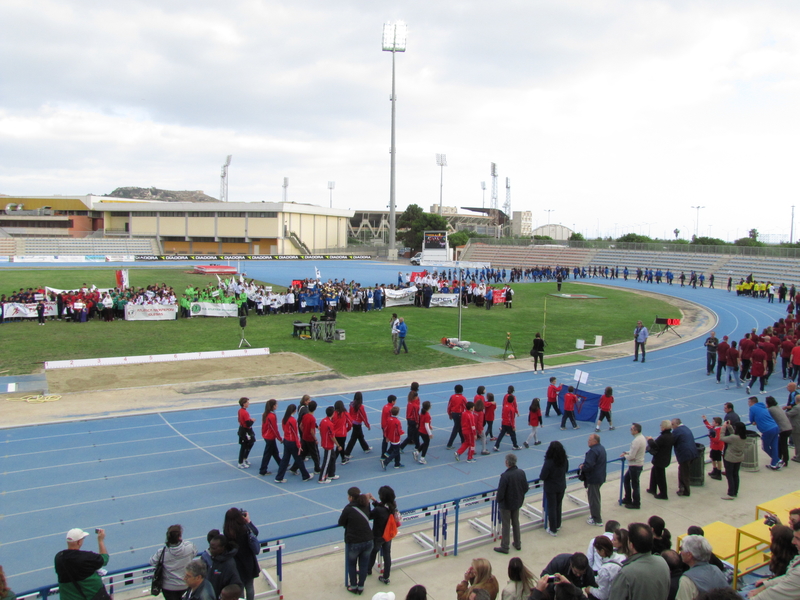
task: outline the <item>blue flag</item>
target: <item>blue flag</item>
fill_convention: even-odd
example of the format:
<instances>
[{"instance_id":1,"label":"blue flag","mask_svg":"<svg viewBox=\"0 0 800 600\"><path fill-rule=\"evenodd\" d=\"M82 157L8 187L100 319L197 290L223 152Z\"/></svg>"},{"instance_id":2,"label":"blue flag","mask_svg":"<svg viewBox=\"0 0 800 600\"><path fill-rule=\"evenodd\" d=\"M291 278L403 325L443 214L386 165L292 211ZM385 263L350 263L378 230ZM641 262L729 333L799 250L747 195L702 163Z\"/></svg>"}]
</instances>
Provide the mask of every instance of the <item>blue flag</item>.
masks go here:
<instances>
[{"instance_id":1,"label":"blue flag","mask_svg":"<svg viewBox=\"0 0 800 600\"><path fill-rule=\"evenodd\" d=\"M574 414L577 421L596 422L599 412L599 400L603 395L580 390L574 391L577 398ZM564 396L568 393L566 387L563 387L558 397L558 406L563 412L564 406Z\"/></svg>"}]
</instances>

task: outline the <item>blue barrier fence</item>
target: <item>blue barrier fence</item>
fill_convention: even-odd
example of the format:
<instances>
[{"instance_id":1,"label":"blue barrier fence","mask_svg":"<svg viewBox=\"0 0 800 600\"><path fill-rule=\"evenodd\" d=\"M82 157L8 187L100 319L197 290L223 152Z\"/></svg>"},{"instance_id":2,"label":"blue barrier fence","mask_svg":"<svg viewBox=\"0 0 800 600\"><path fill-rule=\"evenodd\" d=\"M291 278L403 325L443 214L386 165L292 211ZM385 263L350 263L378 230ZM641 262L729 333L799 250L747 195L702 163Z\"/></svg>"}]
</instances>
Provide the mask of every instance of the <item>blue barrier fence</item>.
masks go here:
<instances>
[{"instance_id":1,"label":"blue barrier fence","mask_svg":"<svg viewBox=\"0 0 800 600\"><path fill-rule=\"evenodd\" d=\"M407 528L415 523L427 523L430 527L427 533L424 528L409 534L421 550L391 559L394 566L398 567L451 554L457 556L460 550L497 540L500 535L500 515L495 498L496 488L467 496L455 498L438 504L421 506L400 511L403 519L403 527ZM256 595L262 599L282 599L283 563L284 553L290 540L303 539L307 540L322 533L340 529L339 525L330 525L283 536L279 539L260 541L262 552L258 559L264 562L266 554L275 559L275 577L271 576L267 569L262 567L262 574L267 582L268 590ZM110 594L150 587L154 568L150 564L133 566L108 572L103 579ZM489 522L474 517L467 521L477 534L467 539L460 538L459 530L465 511L472 511L481 504L490 504ZM522 531L541 528L544 520L542 511L531 503L527 503L520 512L529 518L521 527ZM23 592L17 596L18 600L45 600L58 595L58 583ZM563 512L566 518L588 512L588 504L571 494L566 494L578 507ZM608 464L620 463L620 483L619 502L623 495L623 475L626 463L624 458L608 460ZM543 484L539 479L528 480L532 490L541 490ZM578 469L567 473L568 484L578 480ZM294 551L313 549L320 546L312 544ZM449 540L450 527L453 527L452 546ZM380 562L376 567L382 569Z\"/></svg>"}]
</instances>

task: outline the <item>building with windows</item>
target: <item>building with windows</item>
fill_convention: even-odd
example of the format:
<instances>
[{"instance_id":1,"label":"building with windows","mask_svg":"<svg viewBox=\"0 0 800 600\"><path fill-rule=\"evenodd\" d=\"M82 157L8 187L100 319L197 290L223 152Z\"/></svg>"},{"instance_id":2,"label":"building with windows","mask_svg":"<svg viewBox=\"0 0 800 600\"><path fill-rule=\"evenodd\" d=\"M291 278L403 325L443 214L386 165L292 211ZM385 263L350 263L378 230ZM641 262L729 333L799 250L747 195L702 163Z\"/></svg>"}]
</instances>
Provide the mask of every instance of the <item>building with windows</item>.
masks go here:
<instances>
[{"instance_id":1,"label":"building with windows","mask_svg":"<svg viewBox=\"0 0 800 600\"><path fill-rule=\"evenodd\" d=\"M317 250L345 249L347 245L348 224L355 211L286 202L237 203L209 202L170 202L135 200L89 195L84 196L16 197L2 197L6 209L0 215L0 237L43 237L146 238L155 239L163 254L310 254Z\"/></svg>"}]
</instances>

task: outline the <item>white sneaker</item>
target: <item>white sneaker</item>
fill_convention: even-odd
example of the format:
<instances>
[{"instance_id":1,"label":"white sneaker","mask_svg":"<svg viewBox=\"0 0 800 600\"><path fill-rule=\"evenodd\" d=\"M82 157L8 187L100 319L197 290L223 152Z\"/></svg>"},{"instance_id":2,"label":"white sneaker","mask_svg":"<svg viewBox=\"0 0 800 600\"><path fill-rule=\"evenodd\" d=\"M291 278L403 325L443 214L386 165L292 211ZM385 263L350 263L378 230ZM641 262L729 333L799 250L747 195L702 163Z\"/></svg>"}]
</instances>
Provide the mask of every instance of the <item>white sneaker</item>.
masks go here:
<instances>
[{"instance_id":1,"label":"white sneaker","mask_svg":"<svg viewBox=\"0 0 800 600\"><path fill-rule=\"evenodd\" d=\"M412 454L414 461L419 462L419 451L418 453L415 449Z\"/></svg>"},{"instance_id":2,"label":"white sneaker","mask_svg":"<svg viewBox=\"0 0 800 600\"><path fill-rule=\"evenodd\" d=\"M239 469L246 469L247 467L248 466L244 463L239 463L238 466Z\"/></svg>"},{"instance_id":3,"label":"white sneaker","mask_svg":"<svg viewBox=\"0 0 800 600\"><path fill-rule=\"evenodd\" d=\"M554 537L557 537L557 533L556 532L549 529L544 530L550 535Z\"/></svg>"},{"instance_id":4,"label":"white sneaker","mask_svg":"<svg viewBox=\"0 0 800 600\"><path fill-rule=\"evenodd\" d=\"M425 457L420 457L418 461L420 465L421 464L427 464Z\"/></svg>"}]
</instances>

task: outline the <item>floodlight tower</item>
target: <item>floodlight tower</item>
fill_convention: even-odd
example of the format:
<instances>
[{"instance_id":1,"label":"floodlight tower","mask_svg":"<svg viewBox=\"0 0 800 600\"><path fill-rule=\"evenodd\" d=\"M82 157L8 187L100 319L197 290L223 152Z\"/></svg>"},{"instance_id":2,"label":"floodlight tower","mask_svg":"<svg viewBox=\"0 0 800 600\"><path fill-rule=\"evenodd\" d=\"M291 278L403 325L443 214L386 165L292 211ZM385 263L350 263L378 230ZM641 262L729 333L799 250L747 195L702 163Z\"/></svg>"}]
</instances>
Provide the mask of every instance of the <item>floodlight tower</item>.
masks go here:
<instances>
[{"instance_id":1,"label":"floodlight tower","mask_svg":"<svg viewBox=\"0 0 800 600\"><path fill-rule=\"evenodd\" d=\"M446 155L444 154L436 154L436 162L440 169L440 199L439 212L440 216L443 215L443 167L447 166Z\"/></svg>"},{"instance_id":2,"label":"floodlight tower","mask_svg":"<svg viewBox=\"0 0 800 600\"><path fill-rule=\"evenodd\" d=\"M221 169L221 176L220 199L221 202L228 202L228 168L231 163L232 155L228 155L224 164Z\"/></svg>"},{"instance_id":3,"label":"floodlight tower","mask_svg":"<svg viewBox=\"0 0 800 600\"><path fill-rule=\"evenodd\" d=\"M389 217L389 255L395 254L396 248L396 217L395 184L396 175L395 170L396 149L395 144L395 122L396 104L395 81L395 56L397 52L405 52L407 39L407 25L401 22L393 24L389 23L383 25L382 50L392 52L392 91L390 99L391 103L391 133L390 164L390 188Z\"/></svg>"},{"instance_id":4,"label":"floodlight tower","mask_svg":"<svg viewBox=\"0 0 800 600\"><path fill-rule=\"evenodd\" d=\"M482 193L482 208L485 208L485 200L486 182L482 181L480 185L481 185Z\"/></svg>"},{"instance_id":5,"label":"floodlight tower","mask_svg":"<svg viewBox=\"0 0 800 600\"><path fill-rule=\"evenodd\" d=\"M282 186L283 188L282 200L285 204L288 200L288 193L289 179L288 177L284 177L283 184Z\"/></svg>"},{"instance_id":6,"label":"floodlight tower","mask_svg":"<svg viewBox=\"0 0 800 600\"><path fill-rule=\"evenodd\" d=\"M511 189L510 178L506 177L506 197L503 211L507 214L506 215L510 217L511 213Z\"/></svg>"},{"instance_id":7,"label":"floodlight tower","mask_svg":"<svg viewBox=\"0 0 800 600\"><path fill-rule=\"evenodd\" d=\"M495 209L499 208L498 204L497 173L497 167L496 163L491 163L490 173L492 178L491 198L490 201L491 203L490 208Z\"/></svg>"},{"instance_id":8,"label":"floodlight tower","mask_svg":"<svg viewBox=\"0 0 800 600\"><path fill-rule=\"evenodd\" d=\"M333 181L329 181L328 184L328 188L330 192L330 208L332 208L332 197L333 191L335 187L335 182Z\"/></svg>"}]
</instances>

